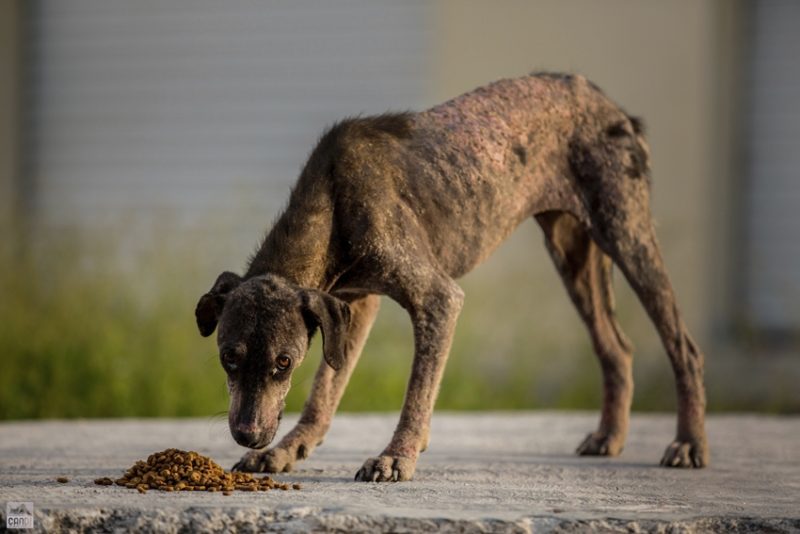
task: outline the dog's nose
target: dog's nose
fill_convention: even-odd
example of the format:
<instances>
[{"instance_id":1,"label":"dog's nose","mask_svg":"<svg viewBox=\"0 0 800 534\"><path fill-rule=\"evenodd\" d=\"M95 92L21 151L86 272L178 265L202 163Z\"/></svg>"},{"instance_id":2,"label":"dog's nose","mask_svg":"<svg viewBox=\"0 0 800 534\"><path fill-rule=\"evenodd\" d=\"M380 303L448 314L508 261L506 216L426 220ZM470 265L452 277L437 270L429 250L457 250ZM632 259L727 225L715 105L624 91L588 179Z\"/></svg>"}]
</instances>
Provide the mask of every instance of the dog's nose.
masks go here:
<instances>
[{"instance_id":1,"label":"dog's nose","mask_svg":"<svg viewBox=\"0 0 800 534\"><path fill-rule=\"evenodd\" d=\"M231 428L232 435L238 444L250 448L257 448L261 442L262 434L261 430L252 424L240 423Z\"/></svg>"}]
</instances>

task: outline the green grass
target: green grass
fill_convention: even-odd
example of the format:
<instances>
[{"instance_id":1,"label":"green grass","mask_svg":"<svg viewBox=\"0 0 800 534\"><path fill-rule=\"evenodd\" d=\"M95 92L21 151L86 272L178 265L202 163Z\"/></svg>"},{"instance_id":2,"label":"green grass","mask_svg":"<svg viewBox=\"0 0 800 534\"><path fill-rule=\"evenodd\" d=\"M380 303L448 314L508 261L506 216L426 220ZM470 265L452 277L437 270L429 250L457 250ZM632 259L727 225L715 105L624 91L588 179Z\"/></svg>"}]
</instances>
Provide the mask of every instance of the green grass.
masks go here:
<instances>
[{"instance_id":1,"label":"green grass","mask_svg":"<svg viewBox=\"0 0 800 534\"><path fill-rule=\"evenodd\" d=\"M81 242L69 239L54 239L47 242L47 252L39 248L12 255L9 249L4 250L0 270L0 291L4 300L0 315L0 346L5 354L0 382L0 418L194 415L224 410L226 393L223 374L217 363L212 346L197 339L191 309L186 308L186 293L164 279L157 299L148 303L141 295L137 277L148 277L147 269L127 274L85 261L99 251L86 249Z\"/></svg>"},{"instance_id":2,"label":"green grass","mask_svg":"<svg viewBox=\"0 0 800 534\"><path fill-rule=\"evenodd\" d=\"M165 243L155 238L139 254L62 232L56 236L40 236L24 249L12 240L0 244L0 349L3 355L0 373L0 419L102 417L208 416L223 413L228 405L225 381L213 340L199 337L192 314L197 298L213 282L212 266L202 266L192 241ZM599 370L583 327L572 310L555 273L540 251L535 262L517 252L522 238L515 239L490 264L462 281L467 297L437 404L438 409L465 410L557 408L598 409L601 400ZM343 410L358 411L399 410L411 365L412 343L410 323L401 308L384 299L382 311L341 405ZM797 393L779 367L767 372L776 375L749 389L741 386L762 369L756 361L737 366L713 362L708 373L710 408L786 412L800 409ZM639 348L636 357L636 409L674 410L672 374L648 323L629 293L621 292L621 320ZM301 409L320 357L319 335L304 366L297 372L286 406L290 412Z\"/></svg>"}]
</instances>

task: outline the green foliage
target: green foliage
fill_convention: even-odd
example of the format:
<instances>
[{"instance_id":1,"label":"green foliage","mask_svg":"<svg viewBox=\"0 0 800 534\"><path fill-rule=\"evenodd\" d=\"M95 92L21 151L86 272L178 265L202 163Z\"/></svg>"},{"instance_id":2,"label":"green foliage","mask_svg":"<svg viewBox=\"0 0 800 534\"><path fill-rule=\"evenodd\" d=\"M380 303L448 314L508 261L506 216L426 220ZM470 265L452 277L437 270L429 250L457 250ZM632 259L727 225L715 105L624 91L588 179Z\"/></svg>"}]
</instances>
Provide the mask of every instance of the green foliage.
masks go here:
<instances>
[{"instance_id":1,"label":"green foliage","mask_svg":"<svg viewBox=\"0 0 800 534\"><path fill-rule=\"evenodd\" d=\"M199 295L209 287L216 271L196 267L197 252L189 238L182 246L153 239L152 249L136 252L62 234L26 240L37 245L22 247L13 238L0 245L0 351L0 419L149 416L207 416L224 414L227 407L225 380L213 340L198 336L192 311ZM532 266L527 259L519 259L508 246L498 259L462 281L467 297L439 396L438 409L473 410L555 408L598 409L601 400L599 367L592 353L584 327L578 319L546 258ZM410 323L402 309L384 298L382 310L340 408L353 411L398 410L402 404L413 352ZM759 367L755 362L736 368L717 358L708 369L709 405L712 409L758 409L781 412L798 410L797 390L784 380L752 381ZM623 292L620 305L623 324L640 349L636 356L636 409L674 410L674 388L670 368L639 305ZM286 407L290 412L301 409L321 357L319 335L305 363L296 373ZM723 367L742 370L723 374L718 370ZM755 389L740 386L755 383Z\"/></svg>"},{"instance_id":2,"label":"green foliage","mask_svg":"<svg viewBox=\"0 0 800 534\"><path fill-rule=\"evenodd\" d=\"M149 303L143 300L137 278L149 276L146 269L126 274L86 260L99 251L91 251L73 238L49 239L45 248L13 251L5 247L0 264L0 291L4 301L0 311L0 345L4 353L0 383L0 418L14 418L193 415L214 413L224 409L226 394L224 377L211 344L202 342L196 332L186 293L164 279L157 299Z\"/></svg>"}]
</instances>

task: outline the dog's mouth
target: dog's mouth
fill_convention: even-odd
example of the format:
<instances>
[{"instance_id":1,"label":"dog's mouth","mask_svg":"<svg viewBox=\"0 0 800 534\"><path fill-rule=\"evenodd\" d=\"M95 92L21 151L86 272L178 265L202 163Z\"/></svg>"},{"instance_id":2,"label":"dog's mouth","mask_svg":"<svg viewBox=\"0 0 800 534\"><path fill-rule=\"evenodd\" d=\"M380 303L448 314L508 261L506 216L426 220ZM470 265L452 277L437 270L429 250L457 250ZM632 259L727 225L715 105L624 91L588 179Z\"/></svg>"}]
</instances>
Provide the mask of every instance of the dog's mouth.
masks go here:
<instances>
[{"instance_id":1,"label":"dog's mouth","mask_svg":"<svg viewBox=\"0 0 800 534\"><path fill-rule=\"evenodd\" d=\"M259 440L248 444L243 444L241 443L239 444L248 448L257 450L267 448L272 441L272 437L268 438Z\"/></svg>"}]
</instances>

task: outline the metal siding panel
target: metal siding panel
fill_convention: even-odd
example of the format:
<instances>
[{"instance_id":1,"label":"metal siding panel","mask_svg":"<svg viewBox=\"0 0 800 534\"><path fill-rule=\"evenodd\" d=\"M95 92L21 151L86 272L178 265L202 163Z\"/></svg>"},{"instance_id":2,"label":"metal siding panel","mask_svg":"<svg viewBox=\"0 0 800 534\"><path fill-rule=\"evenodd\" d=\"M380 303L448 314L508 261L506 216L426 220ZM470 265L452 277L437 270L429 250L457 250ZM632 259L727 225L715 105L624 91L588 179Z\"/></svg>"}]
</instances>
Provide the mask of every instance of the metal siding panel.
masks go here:
<instances>
[{"instance_id":1,"label":"metal siding panel","mask_svg":"<svg viewBox=\"0 0 800 534\"><path fill-rule=\"evenodd\" d=\"M124 220L135 223L165 212L185 224L201 225L233 211L243 218L257 211L256 233L282 205L306 155L323 128L343 116L420 107L427 92L426 53L429 45L425 2L353 0L335 3L307 0L259 2L250 1L172 0L164 1L44 0L38 2L34 22L31 128L32 176L36 184L36 213L46 225L97 225L99 221Z\"/></svg>"},{"instance_id":2,"label":"metal siding panel","mask_svg":"<svg viewBox=\"0 0 800 534\"><path fill-rule=\"evenodd\" d=\"M800 74L800 3L792 0L754 1L754 42L750 84L751 104L749 115L749 188L747 198L747 306L756 327L769 330L800 330L800 200Z\"/></svg>"}]
</instances>

